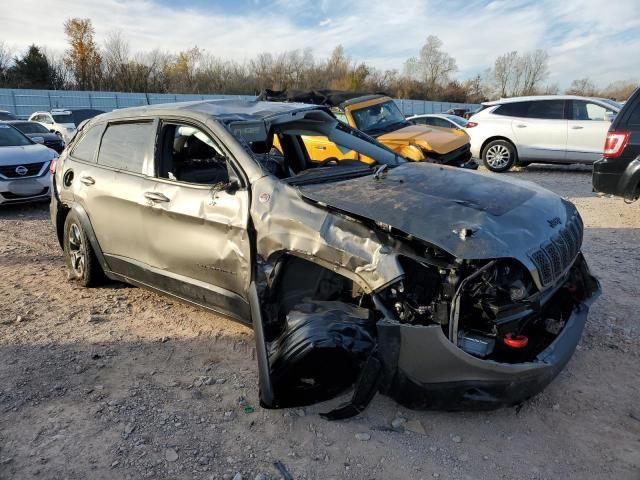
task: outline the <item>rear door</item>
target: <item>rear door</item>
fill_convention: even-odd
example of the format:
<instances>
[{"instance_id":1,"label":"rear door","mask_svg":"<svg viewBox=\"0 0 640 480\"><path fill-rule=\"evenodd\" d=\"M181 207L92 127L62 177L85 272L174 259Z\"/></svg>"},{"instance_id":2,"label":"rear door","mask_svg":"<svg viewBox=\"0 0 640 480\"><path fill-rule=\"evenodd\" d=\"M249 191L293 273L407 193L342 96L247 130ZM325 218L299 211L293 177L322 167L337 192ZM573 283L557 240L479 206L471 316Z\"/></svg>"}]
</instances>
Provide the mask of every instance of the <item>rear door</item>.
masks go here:
<instances>
[{"instance_id":1,"label":"rear door","mask_svg":"<svg viewBox=\"0 0 640 480\"><path fill-rule=\"evenodd\" d=\"M153 145L157 123L152 120L135 120L107 124L102 137L94 170L81 172L78 178L94 231L110 268L114 271L134 278L141 265L149 262L148 253L144 243L144 232L142 220L146 204L143 192L152 187L154 181L144 174L147 163L151 162L153 151Z\"/></svg>"},{"instance_id":2,"label":"rear door","mask_svg":"<svg viewBox=\"0 0 640 480\"><path fill-rule=\"evenodd\" d=\"M565 116L566 100L538 100L534 101L522 102L523 110L519 114L520 116L512 121L513 133L517 141L518 154L521 159L534 160L544 160L545 162L564 161L567 142L567 121Z\"/></svg>"},{"instance_id":3,"label":"rear door","mask_svg":"<svg viewBox=\"0 0 640 480\"><path fill-rule=\"evenodd\" d=\"M238 166L229 153L208 128L191 120L167 119L161 121L154 160L153 181L143 193L146 201L143 223L145 232L144 245L148 255L152 281L156 287L202 305L216 309L244 321L250 317L247 296L251 273L251 251L248 231L249 213L249 189Z\"/></svg>"},{"instance_id":4,"label":"rear door","mask_svg":"<svg viewBox=\"0 0 640 480\"><path fill-rule=\"evenodd\" d=\"M582 100L570 100L570 114L568 122L567 160L578 162L591 163L601 158L606 135L611 125L610 119L615 115L614 111L598 103Z\"/></svg>"}]
</instances>

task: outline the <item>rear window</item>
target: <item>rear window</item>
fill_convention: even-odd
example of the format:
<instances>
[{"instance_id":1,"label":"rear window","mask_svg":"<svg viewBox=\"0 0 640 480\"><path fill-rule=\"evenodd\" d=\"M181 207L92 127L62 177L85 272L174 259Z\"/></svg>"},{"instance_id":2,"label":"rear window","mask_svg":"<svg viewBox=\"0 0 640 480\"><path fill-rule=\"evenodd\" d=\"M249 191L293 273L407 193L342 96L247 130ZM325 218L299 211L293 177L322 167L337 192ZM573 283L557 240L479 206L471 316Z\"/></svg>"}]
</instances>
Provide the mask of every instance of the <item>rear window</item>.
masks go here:
<instances>
[{"instance_id":1,"label":"rear window","mask_svg":"<svg viewBox=\"0 0 640 480\"><path fill-rule=\"evenodd\" d=\"M98 163L110 167L135 173L142 173L143 169L144 161L150 150L154 132L154 124L150 122L133 123L112 124L108 126L103 136L98 157Z\"/></svg>"},{"instance_id":2,"label":"rear window","mask_svg":"<svg viewBox=\"0 0 640 480\"><path fill-rule=\"evenodd\" d=\"M95 162L95 153L97 149L102 129L102 125L96 125L87 130L80 140L76 144L71 152L71 156L77 159L89 162Z\"/></svg>"},{"instance_id":3,"label":"rear window","mask_svg":"<svg viewBox=\"0 0 640 480\"><path fill-rule=\"evenodd\" d=\"M528 110L531 102L513 102L500 105L500 106L491 113L498 115L517 117L525 117Z\"/></svg>"}]
</instances>

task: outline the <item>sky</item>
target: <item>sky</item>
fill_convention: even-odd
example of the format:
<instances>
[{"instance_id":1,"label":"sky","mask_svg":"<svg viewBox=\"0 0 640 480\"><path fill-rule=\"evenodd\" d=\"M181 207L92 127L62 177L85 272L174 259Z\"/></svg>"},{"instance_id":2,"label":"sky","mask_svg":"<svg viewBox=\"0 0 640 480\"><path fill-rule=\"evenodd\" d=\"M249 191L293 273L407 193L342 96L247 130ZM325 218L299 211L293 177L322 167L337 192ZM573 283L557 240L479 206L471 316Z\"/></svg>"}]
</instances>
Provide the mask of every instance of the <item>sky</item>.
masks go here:
<instances>
[{"instance_id":1,"label":"sky","mask_svg":"<svg viewBox=\"0 0 640 480\"><path fill-rule=\"evenodd\" d=\"M119 30L130 43L133 51L147 51L155 48L175 52L197 46L221 58L243 61L263 52L279 53L287 50L312 48L316 58L327 57L337 44L342 44L347 54L357 61L363 61L382 69L393 68L401 70L405 59L418 54L428 35L437 35L444 43L443 48L456 59L459 70L455 77L462 79L469 78L491 66L497 56L512 50L522 52L539 48L546 49L550 54L548 83L556 83L563 89L574 79L588 77L598 85L604 86L615 80L640 79L640 0L351 0L191 0L187 2L169 0L0 0L0 40L20 51L32 43L61 52L67 47L62 25L68 17L90 18L94 24L97 42L101 44L109 33Z\"/></svg>"}]
</instances>

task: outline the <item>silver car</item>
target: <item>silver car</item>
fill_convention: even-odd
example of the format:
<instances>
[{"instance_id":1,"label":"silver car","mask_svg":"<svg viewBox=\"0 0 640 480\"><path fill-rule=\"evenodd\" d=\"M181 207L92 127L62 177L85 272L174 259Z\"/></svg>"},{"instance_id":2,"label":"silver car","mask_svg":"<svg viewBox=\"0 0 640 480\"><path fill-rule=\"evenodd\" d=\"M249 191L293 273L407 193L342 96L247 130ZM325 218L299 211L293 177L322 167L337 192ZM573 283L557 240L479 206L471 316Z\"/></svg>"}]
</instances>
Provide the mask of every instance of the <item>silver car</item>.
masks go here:
<instances>
[{"instance_id":1,"label":"silver car","mask_svg":"<svg viewBox=\"0 0 640 480\"><path fill-rule=\"evenodd\" d=\"M620 109L615 104L596 98L552 95L548 96L516 97L485 103L482 110L471 117L465 130L471 138L471 150L474 157L482 159L485 166L491 171L502 172L509 170L514 164L526 166L531 163L558 163L562 164L579 163L590 164L602 157L605 138L611 122Z\"/></svg>"},{"instance_id":2,"label":"silver car","mask_svg":"<svg viewBox=\"0 0 640 480\"><path fill-rule=\"evenodd\" d=\"M497 178L426 162L409 162L376 140L341 122L323 106L289 103L223 100L168 104L118 110L88 120L60 157L53 180L51 214L71 280L88 287L108 278L142 286L224 314L254 327L262 406L270 408L304 405L331 398L353 386L352 402L325 414L328 419L346 418L360 413L378 390L410 408L490 408L518 403L538 393L561 371L577 346L590 306L601 290L580 252L583 232L581 217L573 204L534 184ZM333 142L341 152L354 152L366 160L313 162L308 142L303 137Z\"/></svg>"},{"instance_id":3,"label":"silver car","mask_svg":"<svg viewBox=\"0 0 640 480\"><path fill-rule=\"evenodd\" d=\"M14 127L4 123L0 123L0 204L29 202L48 199L50 195L50 164L58 158L58 153L40 144L42 137L37 137L30 139Z\"/></svg>"}]
</instances>

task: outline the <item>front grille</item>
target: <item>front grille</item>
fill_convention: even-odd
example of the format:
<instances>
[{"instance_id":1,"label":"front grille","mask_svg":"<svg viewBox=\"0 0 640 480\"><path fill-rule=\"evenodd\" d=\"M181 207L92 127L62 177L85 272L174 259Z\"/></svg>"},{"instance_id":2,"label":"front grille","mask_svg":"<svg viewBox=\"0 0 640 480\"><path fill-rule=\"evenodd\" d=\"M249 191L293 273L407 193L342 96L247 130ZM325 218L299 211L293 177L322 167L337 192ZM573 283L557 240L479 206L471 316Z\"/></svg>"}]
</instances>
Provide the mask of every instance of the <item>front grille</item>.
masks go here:
<instances>
[{"instance_id":1,"label":"front grille","mask_svg":"<svg viewBox=\"0 0 640 480\"><path fill-rule=\"evenodd\" d=\"M583 236L583 223L577 212L569 219L566 225L555 235L539 249L530 252L529 257L535 265L539 274L541 283L546 286L556 281L567 269L572 263L579 252L581 247Z\"/></svg>"},{"instance_id":2,"label":"front grille","mask_svg":"<svg viewBox=\"0 0 640 480\"><path fill-rule=\"evenodd\" d=\"M7 166L0 166L0 174L8 178L23 178L33 176L38 174L42 168L45 162L36 163L21 165L20 164ZM28 170L22 175L16 172L16 167L23 166Z\"/></svg>"},{"instance_id":3,"label":"front grille","mask_svg":"<svg viewBox=\"0 0 640 480\"><path fill-rule=\"evenodd\" d=\"M3 197L8 200L10 200L26 198L34 197L44 195L48 192L49 188L50 187L45 187L43 190L36 194L24 195L15 194L10 192L4 192L0 194Z\"/></svg>"}]
</instances>

